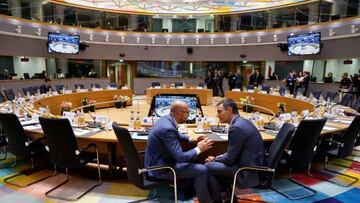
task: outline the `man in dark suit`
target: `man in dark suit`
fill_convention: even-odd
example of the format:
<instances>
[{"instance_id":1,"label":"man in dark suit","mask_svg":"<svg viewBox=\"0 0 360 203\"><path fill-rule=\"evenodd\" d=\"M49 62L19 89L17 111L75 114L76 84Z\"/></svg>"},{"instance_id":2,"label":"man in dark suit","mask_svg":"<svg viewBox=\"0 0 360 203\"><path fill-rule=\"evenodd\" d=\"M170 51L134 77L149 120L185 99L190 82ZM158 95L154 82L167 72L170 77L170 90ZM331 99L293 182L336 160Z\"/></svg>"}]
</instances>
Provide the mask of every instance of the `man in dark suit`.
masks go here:
<instances>
[{"instance_id":1,"label":"man in dark suit","mask_svg":"<svg viewBox=\"0 0 360 203\"><path fill-rule=\"evenodd\" d=\"M47 77L46 77L44 81L45 83L40 86L40 93L43 94L49 92L50 90L54 91L53 90L50 83L51 81L51 79Z\"/></svg>"},{"instance_id":2,"label":"man in dark suit","mask_svg":"<svg viewBox=\"0 0 360 203\"><path fill-rule=\"evenodd\" d=\"M295 70L292 70L289 74L286 79L286 86L289 90L291 95L292 94L294 93L294 91L295 87L297 78L297 74Z\"/></svg>"},{"instance_id":3,"label":"man in dark suit","mask_svg":"<svg viewBox=\"0 0 360 203\"><path fill-rule=\"evenodd\" d=\"M174 101L171 106L171 111L170 115L164 116L158 120L149 132L145 156L145 166L148 167L160 165L167 165L173 167L176 172L177 179L194 179L194 187L200 203L207 203L211 201L211 198L207 183L208 174L207 169L203 164L191 163L190 162L196 159L200 153L209 149L212 147L212 141L205 139L201 136L194 140L189 139L189 137L181 134L178 131L178 124L184 123L186 121L189 114L189 109L186 103L182 101ZM172 172L164 170L165 171L154 171L148 172L148 176L160 179L173 179ZM197 147L183 152L183 150L180 144L182 142L197 142Z\"/></svg>"},{"instance_id":4,"label":"man in dark suit","mask_svg":"<svg viewBox=\"0 0 360 203\"><path fill-rule=\"evenodd\" d=\"M264 146L262 138L258 130L250 121L239 116L237 105L232 99L226 99L217 103L217 115L222 123L226 123L231 124L228 133L228 145L227 152L216 157L210 156L206 159L206 165L210 174L209 179L209 184L214 200L219 201L221 198L220 194L222 190L227 190L230 184L224 185L226 184L220 185L220 182L223 183L232 179L235 173L239 168L247 166L262 166L264 163ZM244 171L237 177L237 188L245 188L255 186L259 184L259 178L257 172Z\"/></svg>"}]
</instances>

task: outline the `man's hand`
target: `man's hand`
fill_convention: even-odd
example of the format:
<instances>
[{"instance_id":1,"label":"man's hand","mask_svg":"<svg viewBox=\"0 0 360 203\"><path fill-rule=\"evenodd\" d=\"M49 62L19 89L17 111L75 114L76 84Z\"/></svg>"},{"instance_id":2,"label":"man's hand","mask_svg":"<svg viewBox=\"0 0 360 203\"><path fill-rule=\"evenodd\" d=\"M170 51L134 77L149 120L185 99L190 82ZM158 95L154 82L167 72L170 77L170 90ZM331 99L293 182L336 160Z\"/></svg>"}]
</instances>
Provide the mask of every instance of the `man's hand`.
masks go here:
<instances>
[{"instance_id":1,"label":"man's hand","mask_svg":"<svg viewBox=\"0 0 360 203\"><path fill-rule=\"evenodd\" d=\"M205 160L205 162L213 162L215 160L215 156L208 156Z\"/></svg>"},{"instance_id":2,"label":"man's hand","mask_svg":"<svg viewBox=\"0 0 360 203\"><path fill-rule=\"evenodd\" d=\"M205 139L205 136L203 135L198 135L200 136L191 139L191 142L196 143L197 143Z\"/></svg>"},{"instance_id":3,"label":"man's hand","mask_svg":"<svg viewBox=\"0 0 360 203\"><path fill-rule=\"evenodd\" d=\"M213 141L212 141L208 139L205 139L201 140L199 143L198 141L197 147L201 150L199 151L203 152L211 148L212 148Z\"/></svg>"}]
</instances>

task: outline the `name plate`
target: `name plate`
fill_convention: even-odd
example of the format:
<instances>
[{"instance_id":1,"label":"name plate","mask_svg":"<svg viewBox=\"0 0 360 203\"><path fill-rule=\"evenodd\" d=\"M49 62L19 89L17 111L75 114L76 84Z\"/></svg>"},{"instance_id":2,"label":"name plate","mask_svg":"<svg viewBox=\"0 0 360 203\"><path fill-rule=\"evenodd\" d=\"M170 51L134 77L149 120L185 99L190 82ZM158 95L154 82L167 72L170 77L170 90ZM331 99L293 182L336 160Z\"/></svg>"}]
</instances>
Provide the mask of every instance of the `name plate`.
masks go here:
<instances>
[{"instance_id":1,"label":"name plate","mask_svg":"<svg viewBox=\"0 0 360 203\"><path fill-rule=\"evenodd\" d=\"M283 113L285 114L280 114L279 117L279 119L283 121L287 121L291 120L291 114L289 113Z\"/></svg>"},{"instance_id":2,"label":"name plate","mask_svg":"<svg viewBox=\"0 0 360 203\"><path fill-rule=\"evenodd\" d=\"M105 123L109 122L109 117L104 115L96 115L95 118L95 122Z\"/></svg>"},{"instance_id":3,"label":"name plate","mask_svg":"<svg viewBox=\"0 0 360 203\"><path fill-rule=\"evenodd\" d=\"M309 110L305 109L307 110L303 110L302 113L301 113L303 117L304 117L309 115Z\"/></svg>"}]
</instances>

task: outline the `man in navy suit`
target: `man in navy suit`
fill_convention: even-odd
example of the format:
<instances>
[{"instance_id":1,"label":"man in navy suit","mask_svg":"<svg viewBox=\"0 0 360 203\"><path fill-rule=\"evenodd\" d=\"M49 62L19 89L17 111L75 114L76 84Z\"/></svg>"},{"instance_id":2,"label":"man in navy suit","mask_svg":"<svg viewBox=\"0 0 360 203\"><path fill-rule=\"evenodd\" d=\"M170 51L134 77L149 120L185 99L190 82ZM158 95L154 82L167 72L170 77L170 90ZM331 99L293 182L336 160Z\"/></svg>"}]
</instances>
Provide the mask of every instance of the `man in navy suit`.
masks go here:
<instances>
[{"instance_id":1,"label":"man in navy suit","mask_svg":"<svg viewBox=\"0 0 360 203\"><path fill-rule=\"evenodd\" d=\"M174 101L171 106L171 111L170 115L164 116L158 120L149 132L145 156L145 166L148 167L160 165L165 165L172 166L176 172L177 179L185 179L194 178L194 187L200 203L207 203L211 201L211 198L208 186L208 175L206 166L202 164L190 163L195 160L200 153L212 148L212 141L205 139L201 136L194 140L191 139L187 136L183 135L178 132L178 124L184 123L186 121L189 114L189 109L187 104L182 101ZM149 176L159 179L173 179L172 172L164 170L165 171L154 171L148 172ZM180 144L182 142L197 142L197 147L186 151L183 150Z\"/></svg>"},{"instance_id":2,"label":"man in navy suit","mask_svg":"<svg viewBox=\"0 0 360 203\"><path fill-rule=\"evenodd\" d=\"M221 188L220 181L221 177L221 182L225 182L226 179L231 180L238 169L247 166L262 166L264 161L264 146L262 138L256 127L249 121L239 116L237 105L232 99L226 99L217 103L217 115L222 123L226 123L231 124L228 133L228 147L227 152L216 157L210 156L205 160L210 174L209 180L209 184L212 194L216 195L218 196L212 197L216 200L221 200L220 192L227 188ZM259 178L256 172L245 171L238 175L237 182L237 188L245 188L255 186L259 184ZM230 184L227 185L222 187L230 186Z\"/></svg>"}]
</instances>

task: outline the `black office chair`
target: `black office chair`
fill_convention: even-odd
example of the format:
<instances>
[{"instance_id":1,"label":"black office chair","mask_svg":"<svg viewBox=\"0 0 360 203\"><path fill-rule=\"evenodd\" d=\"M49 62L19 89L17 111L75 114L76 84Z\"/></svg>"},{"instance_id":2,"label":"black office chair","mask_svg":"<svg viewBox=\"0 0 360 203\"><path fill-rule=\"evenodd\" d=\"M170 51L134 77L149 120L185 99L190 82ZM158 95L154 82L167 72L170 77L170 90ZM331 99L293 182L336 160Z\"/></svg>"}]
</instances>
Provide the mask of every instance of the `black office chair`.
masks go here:
<instances>
[{"instance_id":1,"label":"black office chair","mask_svg":"<svg viewBox=\"0 0 360 203\"><path fill-rule=\"evenodd\" d=\"M310 172L312 160L314 155L314 150L316 146L319 137L324 125L325 125L326 119L310 119L308 120L302 120L299 125L295 132L288 149L284 156L284 163L289 169L289 175L288 179L292 182L301 186L310 191L308 194L294 196L291 194L287 194L286 191L282 191L274 188L272 188L289 199L294 200L300 199L312 196L318 193L309 187L293 179L292 178L292 168L308 167L307 172L309 176L312 176Z\"/></svg>"},{"instance_id":2,"label":"black office chair","mask_svg":"<svg viewBox=\"0 0 360 203\"><path fill-rule=\"evenodd\" d=\"M271 86L264 85L263 87L262 85L261 91L266 91L268 94L270 91Z\"/></svg>"},{"instance_id":3,"label":"black office chair","mask_svg":"<svg viewBox=\"0 0 360 203\"><path fill-rule=\"evenodd\" d=\"M0 152L0 154L4 154L4 157L0 158L0 161L6 160L7 158L7 152L6 147L8 144L6 136L0 122L0 150L2 147L2 152Z\"/></svg>"},{"instance_id":4,"label":"black office chair","mask_svg":"<svg viewBox=\"0 0 360 203\"><path fill-rule=\"evenodd\" d=\"M182 82L175 82L175 88L179 87L183 87L184 85L184 83Z\"/></svg>"},{"instance_id":5,"label":"black office chair","mask_svg":"<svg viewBox=\"0 0 360 203\"><path fill-rule=\"evenodd\" d=\"M5 96L4 95L0 93L0 103L7 101L6 100Z\"/></svg>"},{"instance_id":6,"label":"black office chair","mask_svg":"<svg viewBox=\"0 0 360 203\"><path fill-rule=\"evenodd\" d=\"M348 106L352 98L352 94L350 94L344 93L344 94L340 102L339 103L339 104L344 106Z\"/></svg>"},{"instance_id":7,"label":"black office chair","mask_svg":"<svg viewBox=\"0 0 360 203\"><path fill-rule=\"evenodd\" d=\"M128 180L137 187L141 189L146 190L163 186L168 186L173 183L174 189L174 201L177 202L177 183L175 170L169 166L162 165L144 168L143 162L141 160L138 152L136 149L130 134L128 130L119 126L115 121L112 126L117 138L120 145L123 149L124 154L127 168L127 172ZM155 170L171 170L173 174L173 181L163 180L155 181L151 180L147 177L146 172Z\"/></svg>"},{"instance_id":8,"label":"black office chair","mask_svg":"<svg viewBox=\"0 0 360 203\"><path fill-rule=\"evenodd\" d=\"M27 159L30 159L31 163L31 169L26 169L18 173L4 179L4 182L18 187L26 187L30 185L45 179L51 176L51 175L46 176L35 179L23 185L17 184L16 182L12 182L11 179L18 176L26 174L28 176L39 171L37 170L35 171L34 161L34 157L42 154L46 153L45 146L43 143L41 143L42 138L32 140L26 135L25 131L16 115L12 113L0 113L0 122L5 134L7 138L9 152L13 155L14 161L10 167L16 166L17 162L17 156Z\"/></svg>"},{"instance_id":9,"label":"black office chair","mask_svg":"<svg viewBox=\"0 0 360 203\"><path fill-rule=\"evenodd\" d=\"M4 91L5 97L6 95L7 100L14 100L15 98L15 94L12 89L5 89Z\"/></svg>"},{"instance_id":10,"label":"black office chair","mask_svg":"<svg viewBox=\"0 0 360 203\"><path fill-rule=\"evenodd\" d=\"M23 73L24 79L30 79L30 77L29 73Z\"/></svg>"},{"instance_id":11,"label":"black office chair","mask_svg":"<svg viewBox=\"0 0 360 203\"><path fill-rule=\"evenodd\" d=\"M26 95L27 95L28 92L31 96L30 87L23 87L22 90L23 90L23 94Z\"/></svg>"},{"instance_id":12,"label":"black office chair","mask_svg":"<svg viewBox=\"0 0 360 203\"><path fill-rule=\"evenodd\" d=\"M35 95L36 93L40 92L40 86L31 86L29 87L30 93L31 95Z\"/></svg>"},{"instance_id":13,"label":"black office chair","mask_svg":"<svg viewBox=\"0 0 360 203\"><path fill-rule=\"evenodd\" d=\"M248 90L254 90L254 85L247 85L246 88Z\"/></svg>"},{"instance_id":14,"label":"black office chair","mask_svg":"<svg viewBox=\"0 0 360 203\"><path fill-rule=\"evenodd\" d=\"M360 113L360 97L359 97L352 106L353 109Z\"/></svg>"},{"instance_id":15,"label":"black office chair","mask_svg":"<svg viewBox=\"0 0 360 203\"><path fill-rule=\"evenodd\" d=\"M161 86L160 82L151 82L151 87Z\"/></svg>"},{"instance_id":16,"label":"black office chair","mask_svg":"<svg viewBox=\"0 0 360 203\"><path fill-rule=\"evenodd\" d=\"M112 83L114 82L110 83L109 82L109 86L113 88L118 88L116 83Z\"/></svg>"},{"instance_id":17,"label":"black office chair","mask_svg":"<svg viewBox=\"0 0 360 203\"><path fill-rule=\"evenodd\" d=\"M344 165L337 163L332 163L329 161L329 157L333 158L337 158L344 159L350 161L358 162L358 161L346 158L352 154L356 140L360 132L360 116L356 116L348 128L342 136L336 136L340 139L328 139L322 140L322 148L319 150L321 154L325 155L324 168L327 171L338 174L354 181L347 183L349 184L344 184L334 181L330 179L325 179L321 177L316 177L341 186L347 187L352 185L358 181L359 179L355 177L329 169L326 165L329 163L343 167L348 168L349 166ZM350 166L350 168L357 170L357 169Z\"/></svg>"},{"instance_id":18,"label":"black office chair","mask_svg":"<svg viewBox=\"0 0 360 203\"><path fill-rule=\"evenodd\" d=\"M311 93L312 93L314 98L319 99L321 95L322 91L318 91L314 90L316 91L311 91Z\"/></svg>"},{"instance_id":19,"label":"black office chair","mask_svg":"<svg viewBox=\"0 0 360 203\"><path fill-rule=\"evenodd\" d=\"M59 93L63 90L64 86L65 85L55 85L55 88L58 93Z\"/></svg>"},{"instance_id":20,"label":"black office chair","mask_svg":"<svg viewBox=\"0 0 360 203\"><path fill-rule=\"evenodd\" d=\"M101 85L97 83L92 83L91 86L92 88L96 87L94 88L101 88Z\"/></svg>"},{"instance_id":21,"label":"black office chair","mask_svg":"<svg viewBox=\"0 0 360 203\"><path fill-rule=\"evenodd\" d=\"M206 87L205 84L206 83L198 83L198 85L196 86L201 87Z\"/></svg>"},{"instance_id":22,"label":"black office chair","mask_svg":"<svg viewBox=\"0 0 360 203\"><path fill-rule=\"evenodd\" d=\"M272 184L275 174L278 163L285 150L286 146L290 143L291 138L295 131L295 127L291 124L287 123L285 123L280 130L277 135L275 139L271 145L269 151L267 158L267 165L265 166L251 166L239 168L235 174L233 180L232 193L231 198L232 196L231 202L233 202L235 193L236 182L238 174L245 170L251 170L261 172L265 172L266 174L265 178L258 187L263 189L270 188ZM243 199L241 200L249 201L249 199Z\"/></svg>"},{"instance_id":23,"label":"black office chair","mask_svg":"<svg viewBox=\"0 0 360 203\"><path fill-rule=\"evenodd\" d=\"M282 96L284 96L286 91L286 87L280 87L279 90L279 94Z\"/></svg>"},{"instance_id":24,"label":"black office chair","mask_svg":"<svg viewBox=\"0 0 360 203\"><path fill-rule=\"evenodd\" d=\"M327 92L325 98L326 102L327 101L329 97L330 101L334 101L335 98L337 94L337 92Z\"/></svg>"},{"instance_id":25,"label":"black office chair","mask_svg":"<svg viewBox=\"0 0 360 203\"><path fill-rule=\"evenodd\" d=\"M82 84L76 84L74 85L75 89L81 88L79 89L85 89L85 86Z\"/></svg>"},{"instance_id":26,"label":"black office chair","mask_svg":"<svg viewBox=\"0 0 360 203\"><path fill-rule=\"evenodd\" d=\"M79 149L73 130L70 123L68 119L46 118L40 117L39 119L41 126L43 130L46 143L49 154L50 163L54 165L55 171L54 176L58 175L57 174L57 168L65 168L66 172L66 179L61 183L44 194L48 197L69 201L73 201L80 198L95 187L101 185L101 178L98 149L96 144L92 143L83 148ZM97 183L90 186L84 192L80 194L76 193L75 198L70 198L68 194L63 194L66 196L61 196L61 194L54 195L50 194L62 186L69 181L68 168L79 168L84 166L88 163L95 160L95 158L97 163L98 179ZM95 148L96 156L85 151L90 148Z\"/></svg>"}]
</instances>

